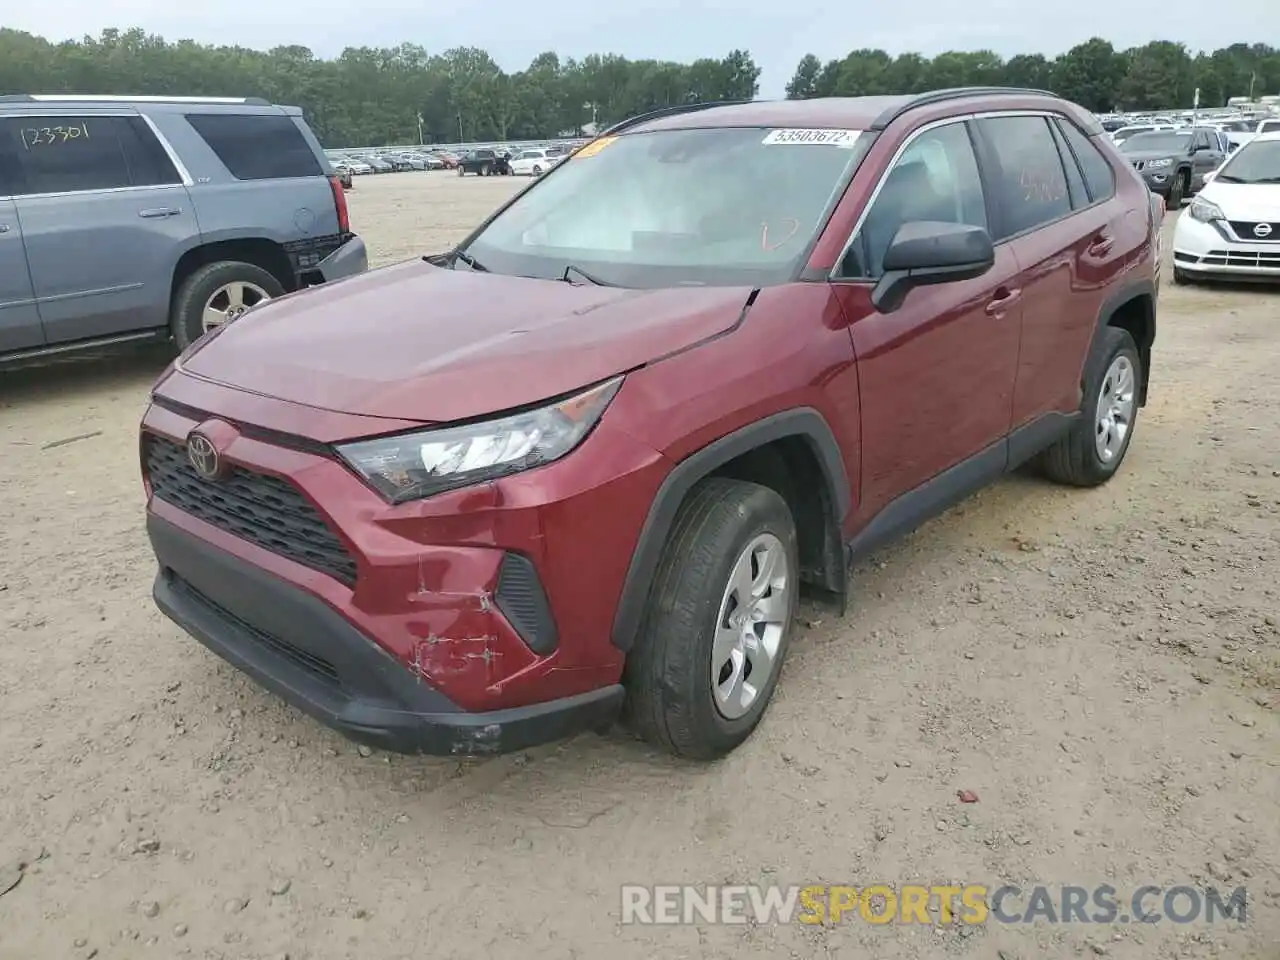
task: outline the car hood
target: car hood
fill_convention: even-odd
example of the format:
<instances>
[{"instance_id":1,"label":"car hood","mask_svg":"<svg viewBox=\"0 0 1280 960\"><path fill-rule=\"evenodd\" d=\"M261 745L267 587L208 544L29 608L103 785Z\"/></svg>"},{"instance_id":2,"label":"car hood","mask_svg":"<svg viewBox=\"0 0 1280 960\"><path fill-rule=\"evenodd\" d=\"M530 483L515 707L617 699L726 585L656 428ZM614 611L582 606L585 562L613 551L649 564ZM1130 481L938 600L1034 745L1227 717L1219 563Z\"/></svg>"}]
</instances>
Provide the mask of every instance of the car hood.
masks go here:
<instances>
[{"instance_id":1,"label":"car hood","mask_svg":"<svg viewBox=\"0 0 1280 960\"><path fill-rule=\"evenodd\" d=\"M601 287L440 268L417 259L284 297L258 308L216 332L180 364L186 373L261 395L340 412L423 422L444 422L489 414L555 397L618 374L731 329L742 315L751 287L692 287L652 290Z\"/></svg>"},{"instance_id":2,"label":"car hood","mask_svg":"<svg viewBox=\"0 0 1280 960\"><path fill-rule=\"evenodd\" d=\"M1201 191L1200 197L1219 206L1228 220L1254 222L1280 222L1280 184L1237 184L1213 180Z\"/></svg>"}]
</instances>

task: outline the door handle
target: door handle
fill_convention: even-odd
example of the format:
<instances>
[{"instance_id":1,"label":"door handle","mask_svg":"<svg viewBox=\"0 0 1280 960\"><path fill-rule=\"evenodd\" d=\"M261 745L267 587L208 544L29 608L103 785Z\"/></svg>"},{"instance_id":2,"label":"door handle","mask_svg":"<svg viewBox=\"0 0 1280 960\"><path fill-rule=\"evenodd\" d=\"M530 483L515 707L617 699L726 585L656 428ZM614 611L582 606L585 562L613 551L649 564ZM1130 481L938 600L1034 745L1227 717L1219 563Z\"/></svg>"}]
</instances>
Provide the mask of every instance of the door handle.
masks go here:
<instances>
[{"instance_id":1,"label":"door handle","mask_svg":"<svg viewBox=\"0 0 1280 960\"><path fill-rule=\"evenodd\" d=\"M1106 234L1099 234L1093 241L1088 248L1089 254L1095 256L1104 256L1111 250L1114 244L1114 238Z\"/></svg>"},{"instance_id":2,"label":"door handle","mask_svg":"<svg viewBox=\"0 0 1280 960\"><path fill-rule=\"evenodd\" d=\"M1021 297L1022 291L1018 289L1013 289L1002 287L997 290L995 295L985 308L985 312L991 316L1001 316Z\"/></svg>"},{"instance_id":3,"label":"door handle","mask_svg":"<svg viewBox=\"0 0 1280 960\"><path fill-rule=\"evenodd\" d=\"M7 224L0 224L0 234L8 233L11 227Z\"/></svg>"},{"instance_id":4,"label":"door handle","mask_svg":"<svg viewBox=\"0 0 1280 960\"><path fill-rule=\"evenodd\" d=\"M182 212L180 208L148 208L139 211L139 217L151 219L169 217L178 215Z\"/></svg>"}]
</instances>

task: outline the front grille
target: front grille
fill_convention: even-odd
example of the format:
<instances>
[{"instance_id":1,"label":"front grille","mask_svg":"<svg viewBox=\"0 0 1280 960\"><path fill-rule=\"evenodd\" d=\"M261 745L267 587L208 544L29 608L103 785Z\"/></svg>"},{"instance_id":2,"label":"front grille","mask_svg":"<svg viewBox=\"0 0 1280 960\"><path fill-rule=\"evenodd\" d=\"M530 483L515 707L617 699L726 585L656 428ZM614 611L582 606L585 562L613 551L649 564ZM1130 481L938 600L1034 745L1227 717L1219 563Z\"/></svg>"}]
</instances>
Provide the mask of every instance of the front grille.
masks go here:
<instances>
[{"instance_id":1,"label":"front grille","mask_svg":"<svg viewBox=\"0 0 1280 960\"><path fill-rule=\"evenodd\" d=\"M1239 267L1253 269L1280 270L1280 249L1273 251L1262 251L1258 252L1234 250L1215 250L1200 259L1200 264L1207 265Z\"/></svg>"},{"instance_id":2,"label":"front grille","mask_svg":"<svg viewBox=\"0 0 1280 960\"><path fill-rule=\"evenodd\" d=\"M1259 223L1255 222L1229 221L1230 226L1235 235L1243 241L1252 242L1280 242L1280 222L1272 222L1267 224L1271 231L1265 236L1259 236L1254 232Z\"/></svg>"},{"instance_id":3,"label":"front grille","mask_svg":"<svg viewBox=\"0 0 1280 960\"><path fill-rule=\"evenodd\" d=\"M170 570L168 574L174 587L184 592L222 619L242 631L262 646L292 662L296 666L329 685L335 687L341 687L341 681L337 670L331 662L251 624L213 601Z\"/></svg>"},{"instance_id":4,"label":"front grille","mask_svg":"<svg viewBox=\"0 0 1280 960\"><path fill-rule=\"evenodd\" d=\"M145 466L154 495L188 514L283 557L326 574L351 587L356 581L356 561L324 520L300 492L285 480L237 467L224 479L207 480L198 475L187 460L185 447L161 437L148 434L145 445Z\"/></svg>"}]
</instances>

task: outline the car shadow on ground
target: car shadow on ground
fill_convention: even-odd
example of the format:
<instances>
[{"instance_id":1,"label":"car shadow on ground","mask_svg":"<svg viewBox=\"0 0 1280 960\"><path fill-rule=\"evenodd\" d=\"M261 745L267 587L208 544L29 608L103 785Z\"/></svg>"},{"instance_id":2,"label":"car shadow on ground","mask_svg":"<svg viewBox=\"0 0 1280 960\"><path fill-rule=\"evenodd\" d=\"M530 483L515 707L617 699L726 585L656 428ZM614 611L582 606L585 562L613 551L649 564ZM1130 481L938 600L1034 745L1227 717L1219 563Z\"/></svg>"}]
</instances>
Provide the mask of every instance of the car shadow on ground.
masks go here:
<instances>
[{"instance_id":1,"label":"car shadow on ground","mask_svg":"<svg viewBox=\"0 0 1280 960\"><path fill-rule=\"evenodd\" d=\"M55 397L65 400L100 397L104 391L129 391L145 387L158 378L175 355L172 345L162 344L108 352L89 352L41 363L8 368L0 367L0 407L45 401Z\"/></svg>"}]
</instances>

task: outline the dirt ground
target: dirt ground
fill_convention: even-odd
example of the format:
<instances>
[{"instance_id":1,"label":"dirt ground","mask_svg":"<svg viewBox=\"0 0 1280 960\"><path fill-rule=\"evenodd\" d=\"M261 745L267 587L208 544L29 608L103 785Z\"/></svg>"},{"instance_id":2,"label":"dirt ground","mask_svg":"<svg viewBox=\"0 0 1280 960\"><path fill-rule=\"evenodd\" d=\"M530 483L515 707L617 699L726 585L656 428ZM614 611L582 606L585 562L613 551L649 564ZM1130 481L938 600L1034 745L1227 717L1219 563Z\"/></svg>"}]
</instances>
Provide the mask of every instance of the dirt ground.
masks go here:
<instances>
[{"instance_id":1,"label":"dirt ground","mask_svg":"<svg viewBox=\"0 0 1280 960\"><path fill-rule=\"evenodd\" d=\"M475 762L368 755L251 684L153 611L135 428L163 355L0 375L0 890L19 859L30 863L17 886L0 896L0 958L474 958L858 958L1273 958L1280 957L1280 362L1280 291L1165 288L1151 394L1123 472L1104 489L1081 493L1016 476L981 494L854 571L854 607L843 621L809 609L772 709L754 738L727 761L706 768L677 763L621 736L589 736L522 755ZM951 926L621 926L619 886L626 883L938 883L946 881L1058 885L1246 885L1246 924ZM512 182L420 173L360 179L349 200L378 264L445 248L513 189ZM977 792L977 804L959 804L957 790Z\"/></svg>"}]
</instances>

